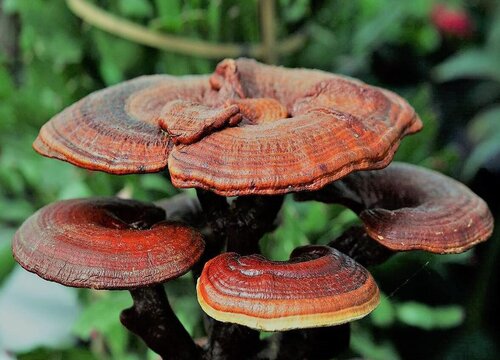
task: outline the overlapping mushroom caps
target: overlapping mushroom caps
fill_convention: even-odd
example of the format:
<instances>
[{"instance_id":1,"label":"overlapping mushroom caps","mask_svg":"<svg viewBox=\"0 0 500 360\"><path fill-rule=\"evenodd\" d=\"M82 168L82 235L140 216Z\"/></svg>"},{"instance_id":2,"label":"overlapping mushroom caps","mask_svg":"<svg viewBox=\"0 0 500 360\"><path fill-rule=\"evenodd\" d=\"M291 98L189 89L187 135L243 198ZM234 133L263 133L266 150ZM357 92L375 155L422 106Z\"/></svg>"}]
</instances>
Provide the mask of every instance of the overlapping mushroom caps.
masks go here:
<instances>
[{"instance_id":1,"label":"overlapping mushroom caps","mask_svg":"<svg viewBox=\"0 0 500 360\"><path fill-rule=\"evenodd\" d=\"M129 289L158 284L186 273L200 257L204 248L204 242L197 231L185 225L165 221L165 212L160 208L136 201L113 198L93 198L61 201L49 205L41 209L25 221L13 238L13 254L19 264L29 271L33 272L45 279L57 282L68 286L101 289Z\"/></svg>"},{"instance_id":2,"label":"overlapping mushroom caps","mask_svg":"<svg viewBox=\"0 0 500 360\"><path fill-rule=\"evenodd\" d=\"M465 251L490 237L493 230L493 217L485 202L464 185L440 173L413 165L401 163L394 163L382 170L354 173L315 192L299 195L303 199L312 199L327 202L344 204L359 214L369 236L390 249L399 251L410 250L424 250L437 253L457 253Z\"/></svg>"},{"instance_id":3,"label":"overlapping mushroom caps","mask_svg":"<svg viewBox=\"0 0 500 360\"><path fill-rule=\"evenodd\" d=\"M355 261L334 249L324 246L304 246L293 251L288 262L269 261L259 255L241 256L235 253L225 253L214 258L206 263L197 285L197 292L200 305L207 314L219 321L236 323L257 329L271 331L337 325L358 319L368 314L379 304L379 290L370 273Z\"/></svg>"},{"instance_id":4,"label":"overlapping mushroom caps","mask_svg":"<svg viewBox=\"0 0 500 360\"><path fill-rule=\"evenodd\" d=\"M391 92L348 78L317 70L293 69L264 65L251 59L223 60L211 76L184 77L158 76L142 77L92 94L63 111L44 126L33 146L42 155L58 158L89 169L121 174L159 171L168 166L173 184L180 188L194 187L207 189L222 195L275 194L317 189L356 170L381 168L389 164L403 136L418 131L422 124L413 110L403 99Z\"/></svg>"}]
</instances>

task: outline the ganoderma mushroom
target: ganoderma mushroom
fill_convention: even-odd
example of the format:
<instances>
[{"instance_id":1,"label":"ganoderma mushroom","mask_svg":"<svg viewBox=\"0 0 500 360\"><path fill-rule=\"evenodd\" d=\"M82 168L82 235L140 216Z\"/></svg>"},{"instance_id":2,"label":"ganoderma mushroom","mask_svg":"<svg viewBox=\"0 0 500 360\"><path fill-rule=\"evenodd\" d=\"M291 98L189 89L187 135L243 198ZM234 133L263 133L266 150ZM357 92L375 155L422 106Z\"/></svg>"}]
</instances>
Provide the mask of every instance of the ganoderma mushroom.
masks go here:
<instances>
[{"instance_id":1,"label":"ganoderma mushroom","mask_svg":"<svg viewBox=\"0 0 500 360\"><path fill-rule=\"evenodd\" d=\"M292 253L288 262L269 261L259 255L241 256L235 253L225 253L214 258L206 263L197 285L197 291L199 302L203 310L212 317L220 321L237 323L260 330L273 331L337 325L356 320L370 313L380 301L378 287L368 271L347 256L330 247L309 245L295 249Z\"/></svg>"},{"instance_id":2,"label":"ganoderma mushroom","mask_svg":"<svg viewBox=\"0 0 500 360\"><path fill-rule=\"evenodd\" d=\"M442 254L449 253L460 253L489 238L493 230L493 217L485 202L464 185L446 176L425 168L402 163L394 163L382 170L360 172L354 173L325 187L319 191L297 195L300 199L312 199L330 203L338 203L343 204L355 211L363 222L365 230L370 237L389 249L394 251L421 250Z\"/></svg>"},{"instance_id":3,"label":"ganoderma mushroom","mask_svg":"<svg viewBox=\"0 0 500 360\"><path fill-rule=\"evenodd\" d=\"M288 263L277 263L249 255L259 253L259 240L263 234L274 229L284 194L298 193L324 200L334 193L333 201L352 207L365 223L365 230L355 230L331 243L366 264L383 260L391 251L367 240L369 235L390 249L424 249L439 252L459 252L487 238L492 231L487 207L452 181L443 185L438 175L419 180L419 171L380 169L380 177L371 171L384 168L390 163L403 137L421 130L422 123L410 105L398 95L351 78L316 70L287 68L265 65L249 59L227 59L218 64L212 75L177 77L162 75L141 77L94 93L67 108L44 125L33 146L39 154L67 161L83 168L121 174L167 171L173 185L179 188L196 188L199 201L195 207L182 205L177 216L197 223L198 227L206 230L206 251L192 273L200 277L198 286L200 303L209 314L231 324L209 320L207 358L243 358L260 345L259 334L247 327L281 329L338 324L365 315L377 305L378 291L373 280L363 268L330 247L306 248L293 253ZM294 313L300 306L283 291L265 305L254 304L255 313L233 311L239 303L227 312L223 305L230 297L222 289L240 289L242 274L254 275L254 284L263 284L282 279L285 273L291 278L302 277L302 284L285 281L306 298L303 285L313 285L304 272L309 265L317 276L326 271L318 282L331 302L324 319L307 311ZM454 195L463 202L468 221L458 220L442 234L431 236L430 231L441 231L435 226L431 230L413 226L412 217L421 212L428 214L418 219L431 219L429 213L440 216L444 205L428 206L435 200L441 201ZM270 296L263 288L244 288L241 305L251 302L245 295ZM225 287L215 288L210 276L219 263ZM244 262L246 267L233 277L228 275L227 262ZM269 320L278 303L287 305L291 315L283 311L281 320ZM438 247L439 236L450 236L444 247ZM431 192L421 190L428 180L436 188ZM358 302L353 302L342 290L359 295ZM364 241L361 247L355 240L359 235ZM394 227L409 227L396 234ZM341 284L335 280L335 273L345 281ZM295 337L283 335L284 343ZM238 196L229 203L226 196ZM415 192L415 197L400 195ZM224 250L236 253L219 255ZM401 241L401 234L409 238Z\"/></svg>"},{"instance_id":4,"label":"ganoderma mushroom","mask_svg":"<svg viewBox=\"0 0 500 360\"><path fill-rule=\"evenodd\" d=\"M165 212L158 207L136 201L113 198L92 198L61 201L44 207L27 219L16 233L13 240L13 254L18 263L26 269L47 280L54 281L67 286L100 289L129 289L134 301L133 307L122 312L121 320L127 328L141 337L149 347L166 358L197 359L200 355L192 340L170 308L162 283L180 276L188 271L200 257L205 247L200 232L181 224L165 221Z\"/></svg>"}]
</instances>

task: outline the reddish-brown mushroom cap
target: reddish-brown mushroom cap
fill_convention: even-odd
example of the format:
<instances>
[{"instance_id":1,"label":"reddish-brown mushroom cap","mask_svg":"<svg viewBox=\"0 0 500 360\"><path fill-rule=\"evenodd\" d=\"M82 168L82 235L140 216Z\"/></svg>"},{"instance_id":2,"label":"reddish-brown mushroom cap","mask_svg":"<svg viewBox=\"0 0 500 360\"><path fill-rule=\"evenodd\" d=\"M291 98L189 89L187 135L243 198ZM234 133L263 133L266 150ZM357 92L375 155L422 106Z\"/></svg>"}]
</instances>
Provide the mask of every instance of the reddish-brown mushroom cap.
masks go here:
<instances>
[{"instance_id":1,"label":"reddish-brown mushroom cap","mask_svg":"<svg viewBox=\"0 0 500 360\"><path fill-rule=\"evenodd\" d=\"M402 163L394 163L385 169L374 171L354 173L327 186L318 192L300 195L302 197L327 202L342 203L357 212L364 224L368 235L390 249L399 251L412 250L423 250L438 253L457 253L465 251L478 243L486 240L493 232L493 218L485 202L464 185L442 174L416 166Z\"/></svg>"},{"instance_id":2,"label":"reddish-brown mushroom cap","mask_svg":"<svg viewBox=\"0 0 500 360\"><path fill-rule=\"evenodd\" d=\"M152 76L136 79L92 94L66 109L44 126L33 147L43 155L58 158L89 169L123 174L128 173L160 171L168 164L173 184L179 187L199 187L224 195L275 194L317 189L355 170L381 168L391 161L402 137L421 129L421 122L411 107L400 97L388 91L367 85L353 79L315 70L293 69L264 65L247 59L221 61L212 76L184 77Z\"/></svg>"},{"instance_id":3,"label":"reddish-brown mushroom cap","mask_svg":"<svg viewBox=\"0 0 500 360\"><path fill-rule=\"evenodd\" d=\"M244 117L255 113L260 118L255 121L243 121L237 126L213 133L188 146L177 146L172 149L168 164L173 184L178 187L193 187L204 188L226 196L252 194L274 194L317 189L355 170L385 167L392 159L402 137L421 129L421 123L414 111L404 100L391 92L367 85L355 80L316 70L290 69L265 65L246 59L222 61L210 81L218 88L233 88L232 95L237 94L247 99L254 99L254 103L230 102L240 106ZM279 105L286 110L288 117L276 118L276 114L284 114ZM268 117L264 115L266 106L272 114Z\"/></svg>"},{"instance_id":4,"label":"reddish-brown mushroom cap","mask_svg":"<svg viewBox=\"0 0 500 360\"><path fill-rule=\"evenodd\" d=\"M145 76L110 87L93 93L67 108L44 125L33 145L34 149L42 155L60 159L90 170L98 170L118 174L153 172L159 171L165 168L171 146L168 134L160 128L158 116L164 105L176 99L188 97L194 101L202 99L204 93L208 88L208 76L175 78L177 77L157 75L153 76Z\"/></svg>"},{"instance_id":5,"label":"reddish-brown mushroom cap","mask_svg":"<svg viewBox=\"0 0 500 360\"><path fill-rule=\"evenodd\" d=\"M13 238L13 254L18 263L27 270L35 273L45 279L69 286L102 289L128 289L158 284L186 273L200 257L204 248L204 243L200 234L190 227L177 223L164 221L165 213L162 209L136 201L113 198L94 198L61 201L49 205L41 209L23 223Z\"/></svg>"},{"instance_id":6,"label":"reddish-brown mushroom cap","mask_svg":"<svg viewBox=\"0 0 500 360\"><path fill-rule=\"evenodd\" d=\"M291 255L291 259L287 262L270 261L258 255L240 256L235 253L227 253L220 255L206 263L197 285L198 300L203 310L218 321L235 323L258 329L269 331L276 331L299 328L330 326L356 320L370 313L377 305L379 301L378 287L369 272L350 258L331 248L323 246L305 246L295 250Z\"/></svg>"}]
</instances>

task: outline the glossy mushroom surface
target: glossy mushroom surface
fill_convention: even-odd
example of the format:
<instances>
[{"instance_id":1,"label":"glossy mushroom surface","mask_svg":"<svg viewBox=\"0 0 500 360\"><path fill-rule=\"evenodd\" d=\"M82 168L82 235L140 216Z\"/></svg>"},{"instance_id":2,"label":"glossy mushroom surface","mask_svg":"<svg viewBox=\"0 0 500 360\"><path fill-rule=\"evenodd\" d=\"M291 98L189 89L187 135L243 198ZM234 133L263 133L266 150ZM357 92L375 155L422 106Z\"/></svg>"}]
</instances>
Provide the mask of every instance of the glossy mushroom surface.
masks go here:
<instances>
[{"instance_id":1,"label":"glossy mushroom surface","mask_svg":"<svg viewBox=\"0 0 500 360\"><path fill-rule=\"evenodd\" d=\"M186 273L203 253L204 245L201 235L195 230L182 224L164 221L166 212L154 206L136 201L113 198L92 198L60 201L44 207L27 219L16 233L13 240L13 254L18 263L27 270L35 273L45 279L69 286L102 289L127 289L157 284Z\"/></svg>"},{"instance_id":2,"label":"glossy mushroom surface","mask_svg":"<svg viewBox=\"0 0 500 360\"><path fill-rule=\"evenodd\" d=\"M203 310L209 315L219 321L236 323L260 330L277 331L298 328L329 326L345 323L365 316L375 308L379 301L379 290L374 280L367 270L350 258L331 248L324 246L304 246L293 251L288 262L270 261L259 255L241 256L235 253L225 253L207 262L197 285L198 300Z\"/></svg>"},{"instance_id":3,"label":"glossy mushroom surface","mask_svg":"<svg viewBox=\"0 0 500 360\"><path fill-rule=\"evenodd\" d=\"M382 168L391 161L402 137L420 130L422 122L405 100L391 92L365 84L357 80L317 70L294 69L265 65L249 59L226 59L219 64L212 75L188 77L156 76L143 77L91 94L57 115L43 127L34 144L35 150L44 155L61 159L85 168L122 174L159 171L168 166L173 185L183 188L203 188L225 196L259 194L279 194L303 190L314 190L355 170Z\"/></svg>"},{"instance_id":4,"label":"glossy mushroom surface","mask_svg":"<svg viewBox=\"0 0 500 360\"><path fill-rule=\"evenodd\" d=\"M299 198L305 198L328 202L344 204L359 214L369 236L388 248L396 251L415 250L423 250L438 253L457 253L465 251L490 237L493 230L493 218L485 202L464 185L446 176L431 170L416 166L402 163L394 163L385 169L374 171L354 173L325 187L319 191L308 194L301 194Z\"/></svg>"}]
</instances>

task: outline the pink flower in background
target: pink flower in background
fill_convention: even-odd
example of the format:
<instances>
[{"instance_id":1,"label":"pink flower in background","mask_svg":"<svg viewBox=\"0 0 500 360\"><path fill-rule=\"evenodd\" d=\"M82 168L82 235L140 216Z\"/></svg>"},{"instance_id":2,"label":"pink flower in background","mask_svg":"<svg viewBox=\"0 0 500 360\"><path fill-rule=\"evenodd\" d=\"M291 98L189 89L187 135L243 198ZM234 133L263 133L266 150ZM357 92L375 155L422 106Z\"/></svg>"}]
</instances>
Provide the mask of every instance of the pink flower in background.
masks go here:
<instances>
[{"instance_id":1,"label":"pink flower in background","mask_svg":"<svg viewBox=\"0 0 500 360\"><path fill-rule=\"evenodd\" d=\"M471 35L473 31L473 23L467 11L462 8L452 8L445 4L439 3L434 6L431 15L431 19L433 23L440 32L446 35L461 37L467 37Z\"/></svg>"}]
</instances>

